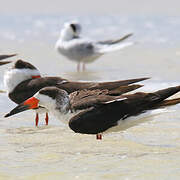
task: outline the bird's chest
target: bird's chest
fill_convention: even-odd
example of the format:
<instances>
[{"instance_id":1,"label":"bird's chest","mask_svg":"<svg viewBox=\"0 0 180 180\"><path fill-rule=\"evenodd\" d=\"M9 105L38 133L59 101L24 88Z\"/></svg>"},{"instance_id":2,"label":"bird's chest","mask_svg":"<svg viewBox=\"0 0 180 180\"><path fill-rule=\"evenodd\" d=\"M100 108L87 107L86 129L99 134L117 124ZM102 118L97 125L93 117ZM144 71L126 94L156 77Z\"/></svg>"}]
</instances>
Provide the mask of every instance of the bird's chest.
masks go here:
<instances>
[{"instance_id":1,"label":"bird's chest","mask_svg":"<svg viewBox=\"0 0 180 180\"><path fill-rule=\"evenodd\" d=\"M79 111L75 112L72 112L70 111L66 113L59 112L58 110L54 111L53 110L53 114L61 123L65 124L68 124L69 120L74 116L79 113Z\"/></svg>"}]
</instances>

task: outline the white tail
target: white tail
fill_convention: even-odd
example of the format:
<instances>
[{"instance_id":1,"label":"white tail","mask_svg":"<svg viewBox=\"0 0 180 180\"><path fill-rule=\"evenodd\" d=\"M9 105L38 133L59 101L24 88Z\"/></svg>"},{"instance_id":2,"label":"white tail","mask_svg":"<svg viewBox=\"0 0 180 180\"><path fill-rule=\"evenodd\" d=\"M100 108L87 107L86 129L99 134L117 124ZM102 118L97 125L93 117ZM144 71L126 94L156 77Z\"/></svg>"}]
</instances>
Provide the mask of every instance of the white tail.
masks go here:
<instances>
[{"instance_id":1,"label":"white tail","mask_svg":"<svg viewBox=\"0 0 180 180\"><path fill-rule=\"evenodd\" d=\"M99 49L99 53L106 53L116 51L124 48L130 46L134 44L134 42L125 42L125 43L109 45L101 45L101 47Z\"/></svg>"}]
</instances>

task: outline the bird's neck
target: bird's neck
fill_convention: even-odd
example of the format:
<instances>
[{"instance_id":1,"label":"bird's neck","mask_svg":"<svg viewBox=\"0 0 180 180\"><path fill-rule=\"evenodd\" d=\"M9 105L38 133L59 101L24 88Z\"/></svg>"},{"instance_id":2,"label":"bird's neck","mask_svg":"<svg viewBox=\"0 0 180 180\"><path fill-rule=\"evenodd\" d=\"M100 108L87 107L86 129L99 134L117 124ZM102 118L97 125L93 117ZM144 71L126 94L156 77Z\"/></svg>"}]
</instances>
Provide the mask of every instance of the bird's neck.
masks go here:
<instances>
[{"instance_id":1,"label":"bird's neck","mask_svg":"<svg viewBox=\"0 0 180 180\"><path fill-rule=\"evenodd\" d=\"M74 34L71 29L65 29L61 31L60 38L62 41L68 41L74 38Z\"/></svg>"}]
</instances>

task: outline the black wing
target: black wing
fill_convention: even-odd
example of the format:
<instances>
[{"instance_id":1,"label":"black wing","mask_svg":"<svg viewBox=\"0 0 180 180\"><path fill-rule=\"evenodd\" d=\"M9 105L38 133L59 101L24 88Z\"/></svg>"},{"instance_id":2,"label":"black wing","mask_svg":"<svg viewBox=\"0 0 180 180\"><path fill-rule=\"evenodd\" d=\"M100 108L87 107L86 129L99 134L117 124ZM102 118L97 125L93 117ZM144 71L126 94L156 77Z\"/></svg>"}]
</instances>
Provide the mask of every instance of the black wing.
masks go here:
<instances>
[{"instance_id":1,"label":"black wing","mask_svg":"<svg viewBox=\"0 0 180 180\"><path fill-rule=\"evenodd\" d=\"M18 54L13 54L11 55L0 55L0 60L1 60L11 57L16 56ZM11 62L12 61L1 61L0 64L1 65L7 64Z\"/></svg>"},{"instance_id":2,"label":"black wing","mask_svg":"<svg viewBox=\"0 0 180 180\"><path fill-rule=\"evenodd\" d=\"M27 99L31 97L42 88L50 86L55 86L62 89L66 90L69 94L75 91L86 89L92 90L99 89L101 90L106 89L111 90L113 95L114 94L118 95L128 91L130 91L138 88L142 86L140 85L132 85L134 86L130 87L127 85L131 84L145 80L150 78L142 78L123 80L111 82L74 82L58 77L43 77L41 78L31 79L24 81L18 85L17 85L13 91L14 92L9 93L9 98L13 101L18 104L21 103Z\"/></svg>"},{"instance_id":3,"label":"black wing","mask_svg":"<svg viewBox=\"0 0 180 180\"><path fill-rule=\"evenodd\" d=\"M16 54L13 54L9 55L0 55L0 60L12 57L18 55Z\"/></svg>"},{"instance_id":4,"label":"black wing","mask_svg":"<svg viewBox=\"0 0 180 180\"><path fill-rule=\"evenodd\" d=\"M86 109L91 107L95 107L103 104L107 104L107 103L111 102L121 99L123 99L119 96L111 96L111 91L107 90L108 89L102 90L96 89L98 90L83 90L74 92L70 94L70 100L71 110L73 111Z\"/></svg>"},{"instance_id":5,"label":"black wing","mask_svg":"<svg viewBox=\"0 0 180 180\"><path fill-rule=\"evenodd\" d=\"M172 105L179 103L180 103L180 100L168 101L169 100L163 101L167 98L180 91L180 86L175 86L177 87L173 87L154 92L155 93L137 93L130 95L125 95L120 97L125 97L128 99L117 101L113 101L109 103L94 107L91 108L81 112L70 119L69 123L69 127L74 131L80 133L91 134L95 134L100 133L112 127L117 125L119 120L125 120L127 117L139 115L139 114L144 112L147 110L155 109L167 104Z\"/></svg>"}]
</instances>

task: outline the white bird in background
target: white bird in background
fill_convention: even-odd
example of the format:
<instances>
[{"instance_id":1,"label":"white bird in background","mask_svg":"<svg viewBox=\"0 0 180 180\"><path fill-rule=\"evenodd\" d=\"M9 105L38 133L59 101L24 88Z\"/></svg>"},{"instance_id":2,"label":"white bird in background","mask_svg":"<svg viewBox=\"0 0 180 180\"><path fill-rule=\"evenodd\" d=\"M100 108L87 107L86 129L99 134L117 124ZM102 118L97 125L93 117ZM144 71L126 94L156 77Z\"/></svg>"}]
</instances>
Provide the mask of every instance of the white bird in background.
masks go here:
<instances>
[{"instance_id":1,"label":"white bird in background","mask_svg":"<svg viewBox=\"0 0 180 180\"><path fill-rule=\"evenodd\" d=\"M77 71L80 71L80 65L82 62L82 66L83 72L85 69L85 64L93 62L98 58L106 53L122 49L128 46L133 45L133 42L121 42L133 35L131 33L124 36L119 39L114 40L98 41L94 41L90 39L86 38L80 37L81 30L81 26L79 23L75 22L71 22L69 23L65 23L63 28L61 31L60 36L57 42L56 43L55 47L59 53L68 58L69 60L77 62Z\"/></svg>"}]
</instances>

